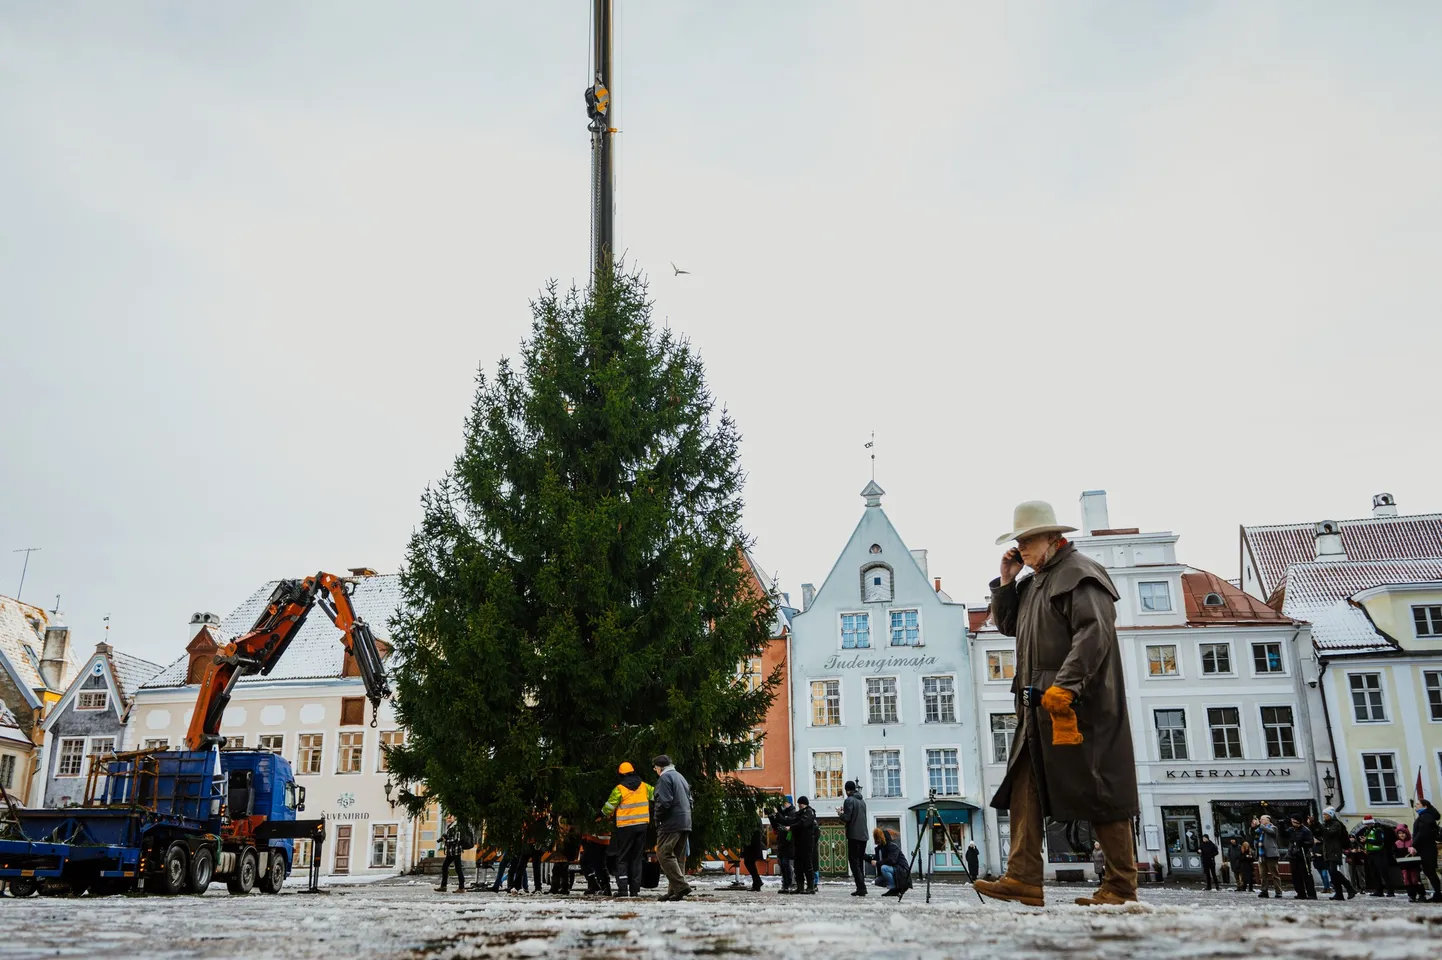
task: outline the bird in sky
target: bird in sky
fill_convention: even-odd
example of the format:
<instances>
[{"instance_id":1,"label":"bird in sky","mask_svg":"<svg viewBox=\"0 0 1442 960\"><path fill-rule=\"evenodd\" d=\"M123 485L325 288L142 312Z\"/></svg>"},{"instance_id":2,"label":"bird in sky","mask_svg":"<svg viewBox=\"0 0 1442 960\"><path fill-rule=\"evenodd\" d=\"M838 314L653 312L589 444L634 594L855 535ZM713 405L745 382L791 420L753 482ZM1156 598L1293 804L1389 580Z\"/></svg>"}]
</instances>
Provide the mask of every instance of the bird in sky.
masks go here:
<instances>
[{"instance_id":1,"label":"bird in sky","mask_svg":"<svg viewBox=\"0 0 1442 960\"><path fill-rule=\"evenodd\" d=\"M691 271L682 269L676 266L674 262L669 263L673 267L674 275L677 276L684 274L690 274Z\"/></svg>"}]
</instances>

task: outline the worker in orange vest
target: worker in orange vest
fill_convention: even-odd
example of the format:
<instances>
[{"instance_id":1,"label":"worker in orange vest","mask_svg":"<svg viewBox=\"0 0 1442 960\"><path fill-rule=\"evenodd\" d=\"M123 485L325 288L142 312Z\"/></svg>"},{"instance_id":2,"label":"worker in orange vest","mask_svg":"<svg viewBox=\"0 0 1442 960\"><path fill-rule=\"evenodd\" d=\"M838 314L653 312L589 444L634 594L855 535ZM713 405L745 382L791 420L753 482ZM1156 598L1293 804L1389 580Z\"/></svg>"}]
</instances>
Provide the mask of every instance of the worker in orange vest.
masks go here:
<instances>
[{"instance_id":1,"label":"worker in orange vest","mask_svg":"<svg viewBox=\"0 0 1442 960\"><path fill-rule=\"evenodd\" d=\"M618 769L621 779L610 795L602 810L602 817L615 816L616 828L612 843L612 852L617 856L617 897L639 896L647 833L650 817L651 786L643 781L630 762L622 762Z\"/></svg>"}]
</instances>

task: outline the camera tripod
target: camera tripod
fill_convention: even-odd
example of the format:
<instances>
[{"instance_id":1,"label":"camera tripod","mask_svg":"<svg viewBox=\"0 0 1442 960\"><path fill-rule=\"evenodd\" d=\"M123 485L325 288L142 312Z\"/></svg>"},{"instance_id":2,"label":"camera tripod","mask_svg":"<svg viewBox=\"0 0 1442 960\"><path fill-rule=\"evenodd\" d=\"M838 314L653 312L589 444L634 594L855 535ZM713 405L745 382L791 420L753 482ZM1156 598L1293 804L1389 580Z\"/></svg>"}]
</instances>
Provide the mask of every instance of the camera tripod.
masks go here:
<instances>
[{"instance_id":1,"label":"camera tripod","mask_svg":"<svg viewBox=\"0 0 1442 960\"><path fill-rule=\"evenodd\" d=\"M915 869L919 861L922 846L926 841L927 831L933 829L940 829L946 841L946 846L963 866L975 889L975 878L963 853L941 819L936 804L936 792L933 787L928 793L928 803L924 820L919 827L917 841L907 868L915 877ZM931 877L934 872L925 870L925 861L920 861L926 889L926 904L931 902ZM984 903L985 899L980 892L976 891L979 900ZM898 895L898 901L905 896L905 891ZM930 860L931 853L927 852Z\"/></svg>"}]
</instances>

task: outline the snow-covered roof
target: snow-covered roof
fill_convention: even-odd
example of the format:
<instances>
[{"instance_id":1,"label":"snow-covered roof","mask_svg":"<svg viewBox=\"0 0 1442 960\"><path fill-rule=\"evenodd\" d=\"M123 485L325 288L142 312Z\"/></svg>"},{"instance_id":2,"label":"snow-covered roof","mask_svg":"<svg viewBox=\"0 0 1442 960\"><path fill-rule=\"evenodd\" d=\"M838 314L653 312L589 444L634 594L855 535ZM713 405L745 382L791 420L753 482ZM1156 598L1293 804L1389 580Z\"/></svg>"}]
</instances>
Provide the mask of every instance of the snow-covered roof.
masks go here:
<instances>
[{"instance_id":1,"label":"snow-covered roof","mask_svg":"<svg viewBox=\"0 0 1442 960\"><path fill-rule=\"evenodd\" d=\"M112 649L110 656L114 675L121 697L127 701L137 689L165 669L161 665Z\"/></svg>"},{"instance_id":2,"label":"snow-covered roof","mask_svg":"<svg viewBox=\"0 0 1442 960\"><path fill-rule=\"evenodd\" d=\"M769 594L776 592L779 596L774 579L765 572L749 551L745 551L745 556L751 570L762 590ZM774 613L772 625L772 638L782 637L791 625L791 616L794 611L790 608L778 603L774 609Z\"/></svg>"},{"instance_id":3,"label":"snow-covered roof","mask_svg":"<svg viewBox=\"0 0 1442 960\"><path fill-rule=\"evenodd\" d=\"M16 717L10 709L4 702L0 700L0 740L8 740L24 744L33 747L33 743L21 728Z\"/></svg>"},{"instance_id":4,"label":"snow-covered roof","mask_svg":"<svg viewBox=\"0 0 1442 960\"><path fill-rule=\"evenodd\" d=\"M240 683L255 683L278 680L330 679L343 677L345 653L340 633L317 604L287 648L285 653L268 676L252 675L242 678ZM399 575L390 574L355 578L351 601L357 615L369 624L378 639L388 641L388 623L402 605ZM222 621L216 640L223 645L251 629L264 610L279 581L271 581L261 587ZM183 655L140 686L144 689L184 686L189 658Z\"/></svg>"},{"instance_id":5,"label":"snow-covered roof","mask_svg":"<svg viewBox=\"0 0 1442 960\"><path fill-rule=\"evenodd\" d=\"M1416 515L1371 517L1339 521L1342 545L1349 560L1421 559L1442 557L1442 513ZM1253 557L1263 590L1268 596L1286 581L1290 565L1315 561L1315 523L1262 526L1243 526L1242 531L1243 544Z\"/></svg>"},{"instance_id":6,"label":"snow-covered roof","mask_svg":"<svg viewBox=\"0 0 1442 960\"><path fill-rule=\"evenodd\" d=\"M41 608L7 597L0 596L0 656L4 657L17 682L30 691L49 688L40 670L46 627L62 625L54 615ZM67 683L74 676L77 665L73 658L73 650L67 649L68 667L62 680Z\"/></svg>"},{"instance_id":7,"label":"snow-covered roof","mask_svg":"<svg viewBox=\"0 0 1442 960\"><path fill-rule=\"evenodd\" d=\"M1378 632L1362 608L1349 599L1361 591L1385 584L1442 581L1442 558L1414 559L1325 561L1293 564L1288 572L1283 600L1283 612L1293 618L1312 622L1312 640L1319 650L1336 653L1361 653L1394 650L1396 646Z\"/></svg>"}]
</instances>

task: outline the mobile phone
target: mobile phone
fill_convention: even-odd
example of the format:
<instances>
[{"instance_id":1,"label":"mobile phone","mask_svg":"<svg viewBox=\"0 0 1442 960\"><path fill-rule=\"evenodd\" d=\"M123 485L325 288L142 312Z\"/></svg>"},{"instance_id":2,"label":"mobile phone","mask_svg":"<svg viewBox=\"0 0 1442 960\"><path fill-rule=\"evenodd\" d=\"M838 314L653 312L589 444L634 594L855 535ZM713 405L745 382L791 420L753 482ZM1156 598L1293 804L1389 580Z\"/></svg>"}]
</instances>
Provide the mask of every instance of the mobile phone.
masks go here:
<instances>
[{"instance_id":1,"label":"mobile phone","mask_svg":"<svg viewBox=\"0 0 1442 960\"><path fill-rule=\"evenodd\" d=\"M1023 566L1025 566L1025 562L1020 552L1019 548L1013 547L1008 554L1008 558L1014 562Z\"/></svg>"}]
</instances>

